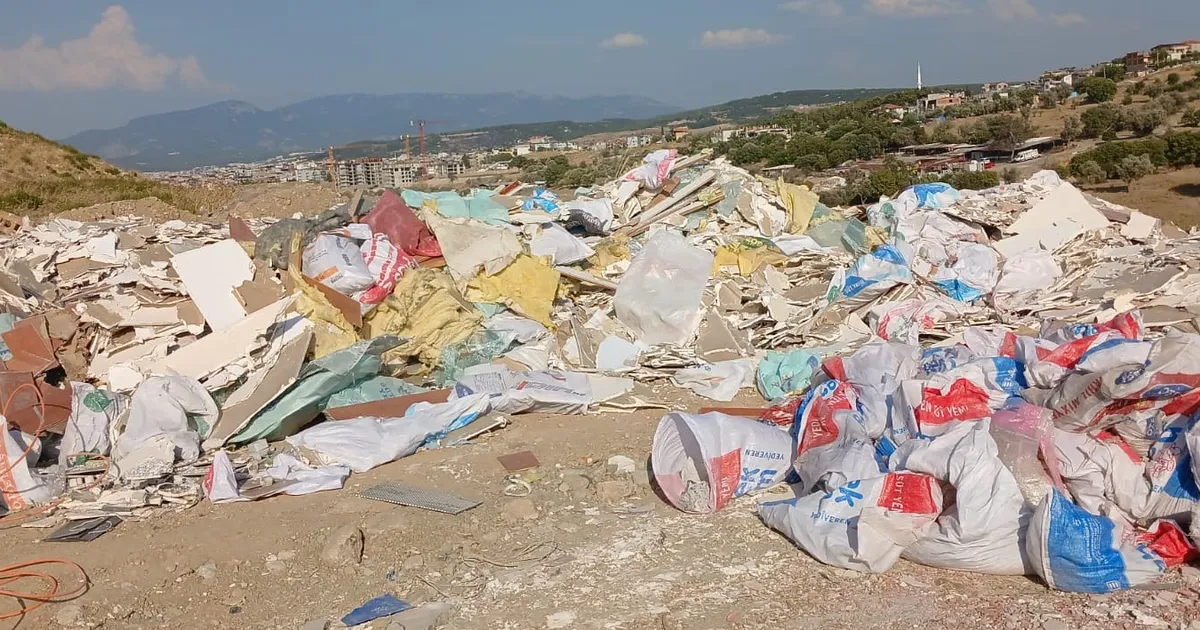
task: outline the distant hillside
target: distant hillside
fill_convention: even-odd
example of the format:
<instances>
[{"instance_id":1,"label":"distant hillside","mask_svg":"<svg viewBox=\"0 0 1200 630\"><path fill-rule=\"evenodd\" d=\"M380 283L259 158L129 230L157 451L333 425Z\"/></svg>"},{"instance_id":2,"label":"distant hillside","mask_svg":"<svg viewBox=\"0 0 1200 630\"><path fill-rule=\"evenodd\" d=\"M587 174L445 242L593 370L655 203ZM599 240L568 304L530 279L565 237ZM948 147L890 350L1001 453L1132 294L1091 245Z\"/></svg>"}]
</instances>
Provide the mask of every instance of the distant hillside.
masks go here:
<instances>
[{"instance_id":1,"label":"distant hillside","mask_svg":"<svg viewBox=\"0 0 1200 630\"><path fill-rule=\"evenodd\" d=\"M97 157L84 154L74 147L49 140L39 135L14 129L0 121L0 186L18 181L49 179L64 177L84 177L102 175L119 175L121 171Z\"/></svg>"},{"instance_id":2,"label":"distant hillside","mask_svg":"<svg viewBox=\"0 0 1200 630\"><path fill-rule=\"evenodd\" d=\"M85 131L68 138L66 142L128 168L143 170L181 170L197 166L256 160L302 150L319 150L327 146L365 140L383 140L417 132L409 121L423 119L444 121L427 125L427 133L457 131L490 126L562 119L593 121L614 118L647 118L667 114L679 108L638 96L616 96L573 98L516 93L466 94L417 93L388 95L349 94L316 98L268 111L242 101L227 101L199 108L136 118L118 129Z\"/></svg>"},{"instance_id":3,"label":"distant hillside","mask_svg":"<svg viewBox=\"0 0 1200 630\"><path fill-rule=\"evenodd\" d=\"M767 117L782 109L805 106L824 105L870 98L895 93L899 89L885 88L859 88L839 90L800 90L775 93L731 101L713 106L639 119L629 118L585 122L561 120L548 122L494 126L453 134L444 134L430 138L429 142L431 150L464 151L486 147L507 146L535 136L551 136L558 140L569 140L595 134L628 131L659 127L677 123L699 128L725 123L743 123ZM365 139L339 148L338 155L344 158L384 155L403 148L403 138L396 138L381 142ZM975 86L939 86L933 90L979 88Z\"/></svg>"}]
</instances>

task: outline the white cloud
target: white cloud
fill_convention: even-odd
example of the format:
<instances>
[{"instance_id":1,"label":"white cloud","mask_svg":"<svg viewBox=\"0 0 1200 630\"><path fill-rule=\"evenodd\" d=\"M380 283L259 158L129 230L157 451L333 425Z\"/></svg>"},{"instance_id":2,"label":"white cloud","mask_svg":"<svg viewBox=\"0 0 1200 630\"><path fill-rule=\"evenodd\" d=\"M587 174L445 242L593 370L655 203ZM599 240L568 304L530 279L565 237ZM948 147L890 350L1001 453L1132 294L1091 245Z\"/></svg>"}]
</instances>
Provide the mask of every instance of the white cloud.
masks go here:
<instances>
[{"instance_id":1,"label":"white cloud","mask_svg":"<svg viewBox=\"0 0 1200 630\"><path fill-rule=\"evenodd\" d=\"M1087 19L1082 15L1075 12L1043 15L1031 0L987 0L987 7L993 16L1003 21L1014 22L1020 21L1024 22L1045 21L1058 26L1068 26L1086 23Z\"/></svg>"},{"instance_id":2,"label":"white cloud","mask_svg":"<svg viewBox=\"0 0 1200 630\"><path fill-rule=\"evenodd\" d=\"M886 15L921 17L929 17L969 13L970 9L957 0L867 0L866 7L870 12Z\"/></svg>"},{"instance_id":3,"label":"white cloud","mask_svg":"<svg viewBox=\"0 0 1200 630\"><path fill-rule=\"evenodd\" d=\"M194 56L176 58L154 51L137 41L134 25L128 12L122 6L112 6L104 11L100 20L85 37L61 42L57 47L48 46L41 35L33 35L20 47L0 51L0 90L56 91L61 90L94 90L118 86L149 92L162 90L169 79L176 78L192 89L226 90L229 86L212 82L207 78Z\"/></svg>"},{"instance_id":4,"label":"white cloud","mask_svg":"<svg viewBox=\"0 0 1200 630\"><path fill-rule=\"evenodd\" d=\"M600 46L603 48L630 48L643 46L646 42L646 38L639 34L628 32L623 32L615 35L601 42Z\"/></svg>"},{"instance_id":5,"label":"white cloud","mask_svg":"<svg viewBox=\"0 0 1200 630\"><path fill-rule=\"evenodd\" d=\"M783 41L784 36L773 34L763 29L740 28L738 29L726 29L714 31L707 31L702 35L701 46L708 48L738 48L775 45Z\"/></svg>"},{"instance_id":6,"label":"white cloud","mask_svg":"<svg viewBox=\"0 0 1200 630\"><path fill-rule=\"evenodd\" d=\"M1033 20L1038 18L1039 12L1037 8L1032 5L1031 0L987 0L987 6L993 16L1005 21Z\"/></svg>"},{"instance_id":7,"label":"white cloud","mask_svg":"<svg viewBox=\"0 0 1200 630\"><path fill-rule=\"evenodd\" d=\"M1084 24L1088 21L1086 17L1078 13L1072 12L1057 14L1050 14L1049 19L1055 24L1059 26L1068 26Z\"/></svg>"},{"instance_id":8,"label":"white cloud","mask_svg":"<svg viewBox=\"0 0 1200 630\"><path fill-rule=\"evenodd\" d=\"M815 14L827 17L842 17L845 13L845 8L836 0L792 0L779 5L781 9L798 12Z\"/></svg>"}]
</instances>

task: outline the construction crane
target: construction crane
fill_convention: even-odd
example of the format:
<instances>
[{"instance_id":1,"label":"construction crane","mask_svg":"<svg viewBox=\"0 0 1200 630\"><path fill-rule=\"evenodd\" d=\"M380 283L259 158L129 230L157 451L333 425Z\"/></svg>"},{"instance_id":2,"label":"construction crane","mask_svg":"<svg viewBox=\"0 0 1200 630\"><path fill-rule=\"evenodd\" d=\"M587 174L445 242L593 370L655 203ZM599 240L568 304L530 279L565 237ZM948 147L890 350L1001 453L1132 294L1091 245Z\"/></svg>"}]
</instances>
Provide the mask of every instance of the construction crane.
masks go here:
<instances>
[{"instance_id":1,"label":"construction crane","mask_svg":"<svg viewBox=\"0 0 1200 630\"><path fill-rule=\"evenodd\" d=\"M336 182L337 180L335 155L333 146L332 145L328 147L327 169L331 181Z\"/></svg>"},{"instance_id":2,"label":"construction crane","mask_svg":"<svg viewBox=\"0 0 1200 630\"><path fill-rule=\"evenodd\" d=\"M428 169L425 138L425 126L428 124L439 124L448 122L444 120L416 120L410 122L410 126L417 126L418 128L421 169L421 179L424 180L428 179Z\"/></svg>"}]
</instances>

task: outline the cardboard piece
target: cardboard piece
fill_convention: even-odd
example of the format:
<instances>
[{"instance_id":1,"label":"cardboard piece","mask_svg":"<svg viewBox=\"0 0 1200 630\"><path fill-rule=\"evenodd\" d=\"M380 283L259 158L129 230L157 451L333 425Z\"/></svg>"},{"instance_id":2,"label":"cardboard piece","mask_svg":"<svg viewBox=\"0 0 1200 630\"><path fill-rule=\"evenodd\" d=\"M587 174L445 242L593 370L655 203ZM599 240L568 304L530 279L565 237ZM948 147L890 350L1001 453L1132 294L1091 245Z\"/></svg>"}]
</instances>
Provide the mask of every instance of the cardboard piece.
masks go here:
<instances>
[{"instance_id":1,"label":"cardboard piece","mask_svg":"<svg viewBox=\"0 0 1200 630\"><path fill-rule=\"evenodd\" d=\"M441 389L341 407L327 409L323 412L331 420L347 420L360 417L396 418L403 417L408 408L419 402L440 403L447 402L452 389Z\"/></svg>"},{"instance_id":2,"label":"cardboard piece","mask_svg":"<svg viewBox=\"0 0 1200 630\"><path fill-rule=\"evenodd\" d=\"M235 296L233 290L244 283L253 279L254 267L252 261L238 242L232 239L222 241L178 254L171 258L172 265L193 300L214 332L226 330L247 316L246 310Z\"/></svg>"},{"instance_id":3,"label":"cardboard piece","mask_svg":"<svg viewBox=\"0 0 1200 630\"><path fill-rule=\"evenodd\" d=\"M48 432L62 434L71 413L72 396L70 391L60 389L39 381L35 381L31 372L0 372L0 405L7 405L7 420L25 433L32 435ZM41 392L41 404L37 392Z\"/></svg>"},{"instance_id":4,"label":"cardboard piece","mask_svg":"<svg viewBox=\"0 0 1200 630\"><path fill-rule=\"evenodd\" d=\"M178 324L180 320L177 308L173 307L142 307L135 310L121 321L120 326L165 326Z\"/></svg>"},{"instance_id":5,"label":"cardboard piece","mask_svg":"<svg viewBox=\"0 0 1200 630\"><path fill-rule=\"evenodd\" d=\"M338 309L350 324L357 328L361 327L363 323L362 306L358 301L305 276L303 280L323 294L333 307Z\"/></svg>"},{"instance_id":6,"label":"cardboard piece","mask_svg":"<svg viewBox=\"0 0 1200 630\"><path fill-rule=\"evenodd\" d=\"M527 450L500 456L497 459L507 472L512 473L539 467L540 463L536 456L532 451Z\"/></svg>"},{"instance_id":7,"label":"cardboard piece","mask_svg":"<svg viewBox=\"0 0 1200 630\"><path fill-rule=\"evenodd\" d=\"M250 374L244 384L231 394L222 407L220 418L213 428L209 438L202 445L207 451L218 448L239 431L260 411L277 398L295 382L311 343L313 333L310 328L284 345L271 365Z\"/></svg>"},{"instance_id":8,"label":"cardboard piece","mask_svg":"<svg viewBox=\"0 0 1200 630\"><path fill-rule=\"evenodd\" d=\"M229 234L231 239L242 242L256 242L257 238L250 225L244 220L238 217L231 216L229 220Z\"/></svg>"}]
</instances>

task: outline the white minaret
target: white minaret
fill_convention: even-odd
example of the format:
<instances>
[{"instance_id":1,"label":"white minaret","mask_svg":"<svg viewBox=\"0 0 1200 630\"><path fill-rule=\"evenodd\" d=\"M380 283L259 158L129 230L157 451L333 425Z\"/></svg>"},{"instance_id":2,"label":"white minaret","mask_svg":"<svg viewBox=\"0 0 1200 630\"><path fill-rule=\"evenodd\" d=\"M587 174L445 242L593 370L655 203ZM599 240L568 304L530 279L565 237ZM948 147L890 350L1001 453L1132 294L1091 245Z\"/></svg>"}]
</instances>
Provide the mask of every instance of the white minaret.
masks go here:
<instances>
[{"instance_id":1,"label":"white minaret","mask_svg":"<svg viewBox=\"0 0 1200 630\"><path fill-rule=\"evenodd\" d=\"M920 90L923 88L922 81L921 67L918 61L917 70L917 89Z\"/></svg>"}]
</instances>

